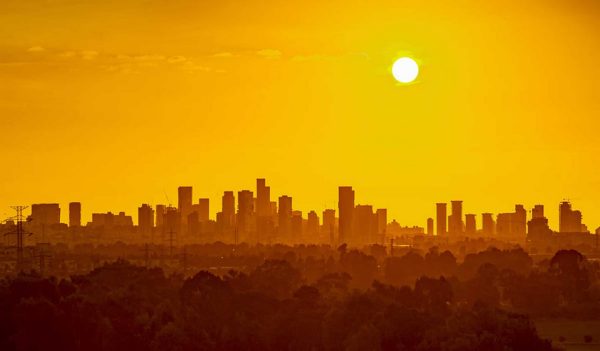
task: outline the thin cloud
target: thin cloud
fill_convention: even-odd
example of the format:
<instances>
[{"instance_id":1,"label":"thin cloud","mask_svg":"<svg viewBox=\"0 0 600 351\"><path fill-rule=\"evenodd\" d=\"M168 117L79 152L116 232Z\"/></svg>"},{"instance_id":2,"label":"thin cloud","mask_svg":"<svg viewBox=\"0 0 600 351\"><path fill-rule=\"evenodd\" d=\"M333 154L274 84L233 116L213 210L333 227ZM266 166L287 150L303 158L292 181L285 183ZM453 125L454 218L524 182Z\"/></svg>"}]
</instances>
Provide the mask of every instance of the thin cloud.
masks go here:
<instances>
[{"instance_id":1,"label":"thin cloud","mask_svg":"<svg viewBox=\"0 0 600 351\"><path fill-rule=\"evenodd\" d=\"M185 62L187 61L187 58L183 56L172 56L167 59L167 62L173 64Z\"/></svg>"},{"instance_id":2,"label":"thin cloud","mask_svg":"<svg viewBox=\"0 0 600 351\"><path fill-rule=\"evenodd\" d=\"M76 56L77 54L76 52L72 51L67 51L58 55L59 57L64 58L71 58Z\"/></svg>"},{"instance_id":3,"label":"thin cloud","mask_svg":"<svg viewBox=\"0 0 600 351\"><path fill-rule=\"evenodd\" d=\"M215 57L226 58L232 57L235 55L230 52L220 52L222 53L217 53L211 56Z\"/></svg>"},{"instance_id":4,"label":"thin cloud","mask_svg":"<svg viewBox=\"0 0 600 351\"><path fill-rule=\"evenodd\" d=\"M81 51L80 53L81 57L85 60L92 60L96 58L99 54L97 51L85 50L87 51Z\"/></svg>"},{"instance_id":5,"label":"thin cloud","mask_svg":"<svg viewBox=\"0 0 600 351\"><path fill-rule=\"evenodd\" d=\"M358 59L369 60L370 58L368 54L363 52L352 52L344 54L338 55L322 54L302 55L298 55L291 58L292 61L300 62L305 61L326 61L348 59Z\"/></svg>"},{"instance_id":6,"label":"thin cloud","mask_svg":"<svg viewBox=\"0 0 600 351\"><path fill-rule=\"evenodd\" d=\"M276 49L264 49L257 51L256 54L262 57L269 59L277 59L281 58L282 54L282 52Z\"/></svg>"},{"instance_id":7,"label":"thin cloud","mask_svg":"<svg viewBox=\"0 0 600 351\"><path fill-rule=\"evenodd\" d=\"M28 47L27 52L33 52L31 53L40 52L46 51L44 50L46 49L40 46L34 46L29 48Z\"/></svg>"}]
</instances>

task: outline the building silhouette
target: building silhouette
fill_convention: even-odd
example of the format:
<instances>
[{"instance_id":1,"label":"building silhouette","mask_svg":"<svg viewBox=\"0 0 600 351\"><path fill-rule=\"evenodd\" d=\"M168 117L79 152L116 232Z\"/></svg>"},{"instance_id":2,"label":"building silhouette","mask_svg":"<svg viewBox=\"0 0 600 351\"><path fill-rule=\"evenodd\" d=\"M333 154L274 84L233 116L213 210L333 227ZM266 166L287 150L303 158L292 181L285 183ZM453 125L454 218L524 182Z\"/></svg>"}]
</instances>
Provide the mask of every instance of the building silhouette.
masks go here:
<instances>
[{"instance_id":1,"label":"building silhouette","mask_svg":"<svg viewBox=\"0 0 600 351\"><path fill-rule=\"evenodd\" d=\"M47 226L47 227L61 223L60 222L60 209L59 204L53 203L48 204L33 204L31 207L31 214L30 218L33 226Z\"/></svg>"},{"instance_id":2,"label":"building silhouette","mask_svg":"<svg viewBox=\"0 0 600 351\"><path fill-rule=\"evenodd\" d=\"M508 240L521 240L526 237L527 223L527 211L525 210L523 205L517 204L514 212L497 214L496 235L500 238Z\"/></svg>"},{"instance_id":3,"label":"building silhouette","mask_svg":"<svg viewBox=\"0 0 600 351\"><path fill-rule=\"evenodd\" d=\"M81 225L81 203L79 202L73 202L69 203L69 226L72 227L80 227Z\"/></svg>"},{"instance_id":4,"label":"building silhouette","mask_svg":"<svg viewBox=\"0 0 600 351\"><path fill-rule=\"evenodd\" d=\"M434 234L434 222L433 218L427 218L427 235L429 235L433 236Z\"/></svg>"},{"instance_id":5,"label":"building silhouette","mask_svg":"<svg viewBox=\"0 0 600 351\"><path fill-rule=\"evenodd\" d=\"M572 206L570 202L566 201L562 201L559 206L559 233L572 233L587 232L587 228L582 223L582 215L580 211L576 210L572 210Z\"/></svg>"},{"instance_id":6,"label":"building silhouette","mask_svg":"<svg viewBox=\"0 0 600 351\"><path fill-rule=\"evenodd\" d=\"M385 244L386 239L387 223L387 209L381 208L376 210L375 215L376 226L375 233L376 237L373 243L378 243Z\"/></svg>"},{"instance_id":7,"label":"building silhouette","mask_svg":"<svg viewBox=\"0 0 600 351\"><path fill-rule=\"evenodd\" d=\"M462 205L462 201L456 200L451 202L451 210L452 212L448 219L449 233L455 235L459 235L463 233L463 228Z\"/></svg>"},{"instance_id":8,"label":"building silhouette","mask_svg":"<svg viewBox=\"0 0 600 351\"><path fill-rule=\"evenodd\" d=\"M304 237L304 225L301 211L293 210L291 218L291 237L292 235L291 242L294 243L299 243L303 241Z\"/></svg>"},{"instance_id":9,"label":"building silhouette","mask_svg":"<svg viewBox=\"0 0 600 351\"><path fill-rule=\"evenodd\" d=\"M194 209L198 214L198 218L200 222L208 222L209 220L210 209L209 204L209 199L207 198L200 198L197 205L195 205Z\"/></svg>"},{"instance_id":10,"label":"building silhouette","mask_svg":"<svg viewBox=\"0 0 600 351\"><path fill-rule=\"evenodd\" d=\"M225 191L222 197L222 203L221 212L217 213L217 226L220 233L228 236L233 233L234 229L236 216L235 213L235 197L233 191Z\"/></svg>"},{"instance_id":11,"label":"building silhouette","mask_svg":"<svg viewBox=\"0 0 600 351\"><path fill-rule=\"evenodd\" d=\"M327 242L332 245L337 244L336 233L336 219L335 214L336 214L334 209L325 209L322 214L323 220L322 227L322 231L327 239Z\"/></svg>"},{"instance_id":12,"label":"building silhouette","mask_svg":"<svg viewBox=\"0 0 600 351\"><path fill-rule=\"evenodd\" d=\"M306 236L310 241L317 242L320 231L320 220L316 212L314 211L310 211L307 216Z\"/></svg>"},{"instance_id":13,"label":"building silhouette","mask_svg":"<svg viewBox=\"0 0 600 351\"><path fill-rule=\"evenodd\" d=\"M278 214L278 237L279 241L285 242L291 240L291 230L292 208L292 197L284 195L279 197Z\"/></svg>"},{"instance_id":14,"label":"building silhouette","mask_svg":"<svg viewBox=\"0 0 600 351\"><path fill-rule=\"evenodd\" d=\"M544 205L535 205L532 211L532 218L528 221L527 226L527 236L528 240L536 242L549 242L551 238L553 233L548 224L548 220L544 214Z\"/></svg>"},{"instance_id":15,"label":"building silhouette","mask_svg":"<svg viewBox=\"0 0 600 351\"><path fill-rule=\"evenodd\" d=\"M447 234L447 204L445 203L437 203L436 206L436 211L437 231L437 235L439 236L443 236Z\"/></svg>"},{"instance_id":16,"label":"building silhouette","mask_svg":"<svg viewBox=\"0 0 600 351\"><path fill-rule=\"evenodd\" d=\"M477 231L476 226L476 215L474 214L466 214L465 217L465 234L469 236L473 236L475 235Z\"/></svg>"},{"instance_id":17,"label":"building silhouette","mask_svg":"<svg viewBox=\"0 0 600 351\"><path fill-rule=\"evenodd\" d=\"M180 186L178 189L178 210L180 214L180 224L181 228L178 230L182 233L185 233L187 229L187 216L191 213L192 209L193 195L193 190L191 186Z\"/></svg>"},{"instance_id":18,"label":"building silhouette","mask_svg":"<svg viewBox=\"0 0 600 351\"><path fill-rule=\"evenodd\" d=\"M116 215L109 211L110 212L104 213L92 213L92 222L89 224L93 227L103 227L104 229L108 229L116 227L133 227L133 220L131 216L125 214L125 212L120 212Z\"/></svg>"},{"instance_id":19,"label":"building silhouette","mask_svg":"<svg viewBox=\"0 0 600 351\"><path fill-rule=\"evenodd\" d=\"M154 214L155 216L154 210L151 205L147 204L142 204L138 209L138 229L139 233L143 236L147 236L151 235L154 227Z\"/></svg>"},{"instance_id":20,"label":"building silhouette","mask_svg":"<svg viewBox=\"0 0 600 351\"><path fill-rule=\"evenodd\" d=\"M375 241L375 236L373 230L373 224L374 220L373 209L371 205L356 205L353 216L353 226L352 231L354 238L348 241L354 245L363 245L371 243Z\"/></svg>"},{"instance_id":21,"label":"building silhouette","mask_svg":"<svg viewBox=\"0 0 600 351\"><path fill-rule=\"evenodd\" d=\"M494 220L493 215L492 213L482 213L482 235L485 237L490 237L495 236L496 232L496 224Z\"/></svg>"},{"instance_id":22,"label":"building silhouette","mask_svg":"<svg viewBox=\"0 0 600 351\"><path fill-rule=\"evenodd\" d=\"M354 209L355 193L351 186L340 186L338 190L339 190L338 199L339 221L339 239L340 243L349 242L354 240L353 235L353 219Z\"/></svg>"},{"instance_id":23,"label":"building silhouette","mask_svg":"<svg viewBox=\"0 0 600 351\"><path fill-rule=\"evenodd\" d=\"M248 190L243 190L238 192L238 208L236 221L237 225L237 231L239 236L244 240L250 240L250 236L253 234L255 221L254 218L254 201L253 192Z\"/></svg>"},{"instance_id":24,"label":"building silhouette","mask_svg":"<svg viewBox=\"0 0 600 351\"><path fill-rule=\"evenodd\" d=\"M155 222L156 227L159 228L163 227L164 222L164 218L166 211L166 206L161 204L157 204L159 205L156 205L155 216L156 217Z\"/></svg>"},{"instance_id":25,"label":"building silhouette","mask_svg":"<svg viewBox=\"0 0 600 351\"><path fill-rule=\"evenodd\" d=\"M540 218L544 218L544 207L545 206L537 204L539 205L535 205L532 210L532 219Z\"/></svg>"}]
</instances>

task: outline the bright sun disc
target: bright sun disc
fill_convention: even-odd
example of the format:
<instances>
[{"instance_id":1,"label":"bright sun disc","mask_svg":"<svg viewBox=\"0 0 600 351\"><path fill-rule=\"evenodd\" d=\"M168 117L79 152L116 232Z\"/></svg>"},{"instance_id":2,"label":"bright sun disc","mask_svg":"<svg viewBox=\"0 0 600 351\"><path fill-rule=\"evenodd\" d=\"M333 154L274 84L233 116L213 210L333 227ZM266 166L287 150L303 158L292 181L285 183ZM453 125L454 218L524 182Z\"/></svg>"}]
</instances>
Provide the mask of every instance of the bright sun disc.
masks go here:
<instances>
[{"instance_id":1,"label":"bright sun disc","mask_svg":"<svg viewBox=\"0 0 600 351\"><path fill-rule=\"evenodd\" d=\"M408 83L414 81L418 75L419 71L419 68L416 62L412 59L408 57L402 57L395 61L392 68L392 74L396 80L402 83Z\"/></svg>"}]
</instances>

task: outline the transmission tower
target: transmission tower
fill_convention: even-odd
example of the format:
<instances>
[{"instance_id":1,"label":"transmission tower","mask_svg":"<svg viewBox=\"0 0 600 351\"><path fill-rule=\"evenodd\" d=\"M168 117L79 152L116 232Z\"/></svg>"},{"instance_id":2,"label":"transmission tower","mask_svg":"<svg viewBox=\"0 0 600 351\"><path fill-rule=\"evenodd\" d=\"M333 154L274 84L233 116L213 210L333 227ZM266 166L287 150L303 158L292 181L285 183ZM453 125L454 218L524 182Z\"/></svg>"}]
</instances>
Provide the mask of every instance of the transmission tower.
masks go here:
<instances>
[{"instance_id":1,"label":"transmission tower","mask_svg":"<svg viewBox=\"0 0 600 351\"><path fill-rule=\"evenodd\" d=\"M12 209L16 211L16 215L7 220L14 220L16 225L15 229L9 232L4 234L5 236L14 235L16 236L16 271L18 272L24 269L24 259L23 255L24 247L24 237L32 235L30 232L26 232L24 228L25 218L23 215L23 211L29 207L27 206L11 206Z\"/></svg>"},{"instance_id":2,"label":"transmission tower","mask_svg":"<svg viewBox=\"0 0 600 351\"><path fill-rule=\"evenodd\" d=\"M165 240L169 243L169 255L171 259L173 256L173 250L175 241L177 240L176 235L177 233L171 228L169 228L168 236Z\"/></svg>"},{"instance_id":3,"label":"transmission tower","mask_svg":"<svg viewBox=\"0 0 600 351\"><path fill-rule=\"evenodd\" d=\"M50 245L49 243L39 243L37 246L37 253L35 253L33 257L38 259L39 268L39 272L41 276L43 276L45 271L46 263L46 259L52 257L51 253L49 252L50 250L47 251L43 248Z\"/></svg>"}]
</instances>

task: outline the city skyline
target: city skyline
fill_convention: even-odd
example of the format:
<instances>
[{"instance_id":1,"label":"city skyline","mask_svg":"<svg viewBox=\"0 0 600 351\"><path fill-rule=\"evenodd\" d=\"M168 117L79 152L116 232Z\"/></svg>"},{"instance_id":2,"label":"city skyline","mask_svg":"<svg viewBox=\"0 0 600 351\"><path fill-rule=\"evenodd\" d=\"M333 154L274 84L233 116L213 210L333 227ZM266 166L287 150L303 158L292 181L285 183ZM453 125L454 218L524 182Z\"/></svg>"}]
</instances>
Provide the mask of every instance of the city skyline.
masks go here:
<instances>
[{"instance_id":1,"label":"city skyline","mask_svg":"<svg viewBox=\"0 0 600 351\"><path fill-rule=\"evenodd\" d=\"M48 207L53 223L64 223L70 226L83 226L92 224L106 214L113 214L118 217L127 216L132 226L158 227L162 225L163 217L170 208L176 210L183 226L188 226L189 216L194 212L194 221L199 223L211 221L216 222L226 220L229 224L238 221L235 217L245 216L244 211L256 217L256 231L260 232L268 230L268 223L259 223L261 217L277 216L278 223L272 224L276 227L283 227L287 237L291 234L291 221L296 212L304 220L316 220L317 225L326 225L325 212L333 210L333 218L337 221L344 211L347 219L339 223L339 240L343 241L355 224L353 217L363 208L369 207L369 211L376 216L380 210L385 212L384 225L395 222L405 227L423 228L423 234L448 235L460 234L474 237L478 235L488 237L500 236L495 230L503 231L502 227L515 222L521 223L516 232L525 234L529 219L544 218L547 227L556 232L584 232L595 233L597 227L593 224L586 226L587 220L581 215L584 211L572 209L572 205L568 199L561 199L555 212L547 204L538 204L528 207L516 202L513 206L518 219L510 219L511 213L500 209L488 209L482 212L467 211L463 206L464 200L451 200L432 204L432 211L424 215L420 223L409 223L388 216L389 209L371 205L356 195L356 189L351 186L338 186L338 195L334 206L312 209L300 209L294 205L297 200L292 194L273 195L270 191L272 187L266 185L266 178L257 178L255 188L223 191L220 198L214 199L195 194L193 186L178 186L175 200L168 203L140 203L136 206L137 210L128 212L117 209L110 209L102 211L89 211L89 216L83 215L86 206L80 201L73 201L64 206L54 202L34 203L29 210L33 214L36 207ZM558 220L555 224L548 220L553 212ZM46 210L40 212L45 218L48 214ZM220 216L234 217L230 220ZM288 209L281 212L282 207ZM282 217L282 213L288 213Z\"/></svg>"},{"instance_id":2,"label":"city skyline","mask_svg":"<svg viewBox=\"0 0 600 351\"><path fill-rule=\"evenodd\" d=\"M0 351L40 350L289 351L481 351L574 351L600 349L600 117L600 0L0 0Z\"/></svg>"},{"instance_id":3,"label":"city skyline","mask_svg":"<svg viewBox=\"0 0 600 351\"><path fill-rule=\"evenodd\" d=\"M164 203L164 190L173 198L178 184L189 184L214 199L222 189L247 189L256 175L271 179L273 188L296 194L298 209L327 208L336 200L338 184L350 184L362 191L365 201L391 209L389 216L407 223L420 223L431 204L442 199L463 199L470 211L479 213L491 208L508 212L517 201L529 208L537 203L554 204L566 197L576 202L590 223L600 223L600 180L593 167L600 162L600 144L596 142L600 93L598 1L580 0L466 2L462 5L435 1L314 2L148 1L45 1L4 1L0 3L0 110L2 121L0 152L5 168L0 174L0 215L12 204L55 201L65 205L74 198L88 204L84 210L103 211L113 208L131 213L139 202ZM410 56L420 63L420 73L413 85L398 85L391 73L392 64L400 56ZM550 213L551 224L559 222L555 214Z\"/></svg>"}]
</instances>

